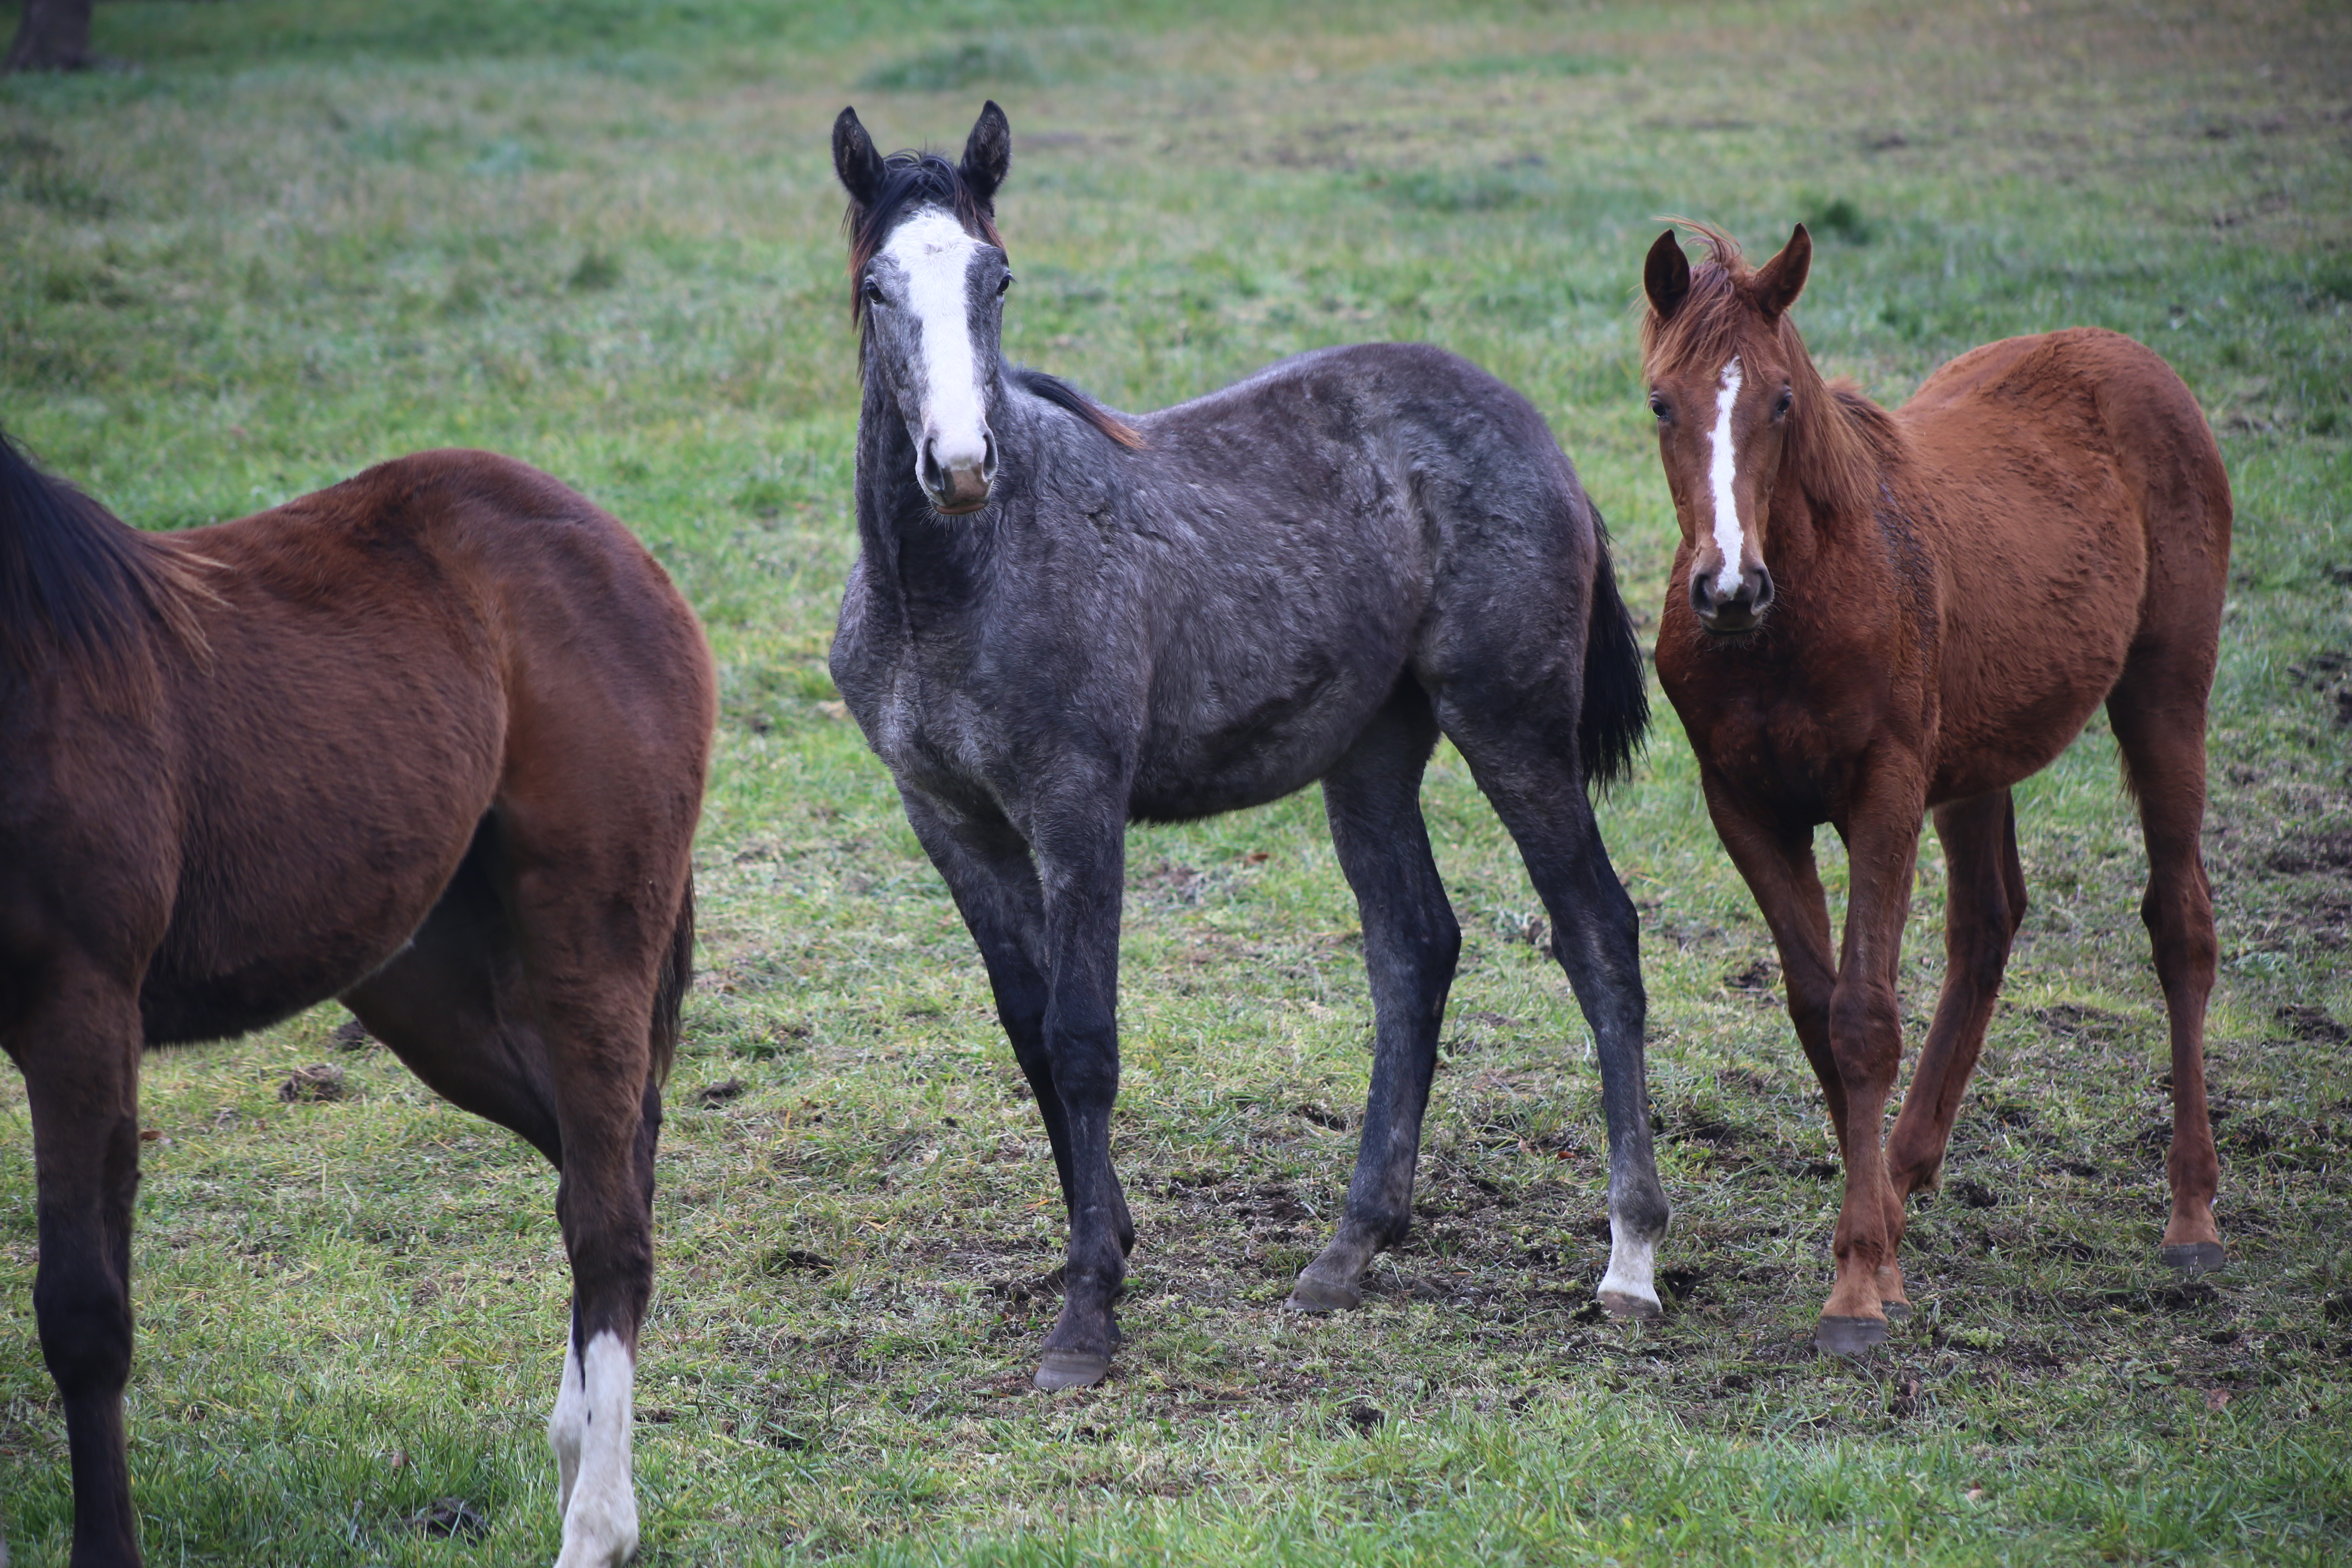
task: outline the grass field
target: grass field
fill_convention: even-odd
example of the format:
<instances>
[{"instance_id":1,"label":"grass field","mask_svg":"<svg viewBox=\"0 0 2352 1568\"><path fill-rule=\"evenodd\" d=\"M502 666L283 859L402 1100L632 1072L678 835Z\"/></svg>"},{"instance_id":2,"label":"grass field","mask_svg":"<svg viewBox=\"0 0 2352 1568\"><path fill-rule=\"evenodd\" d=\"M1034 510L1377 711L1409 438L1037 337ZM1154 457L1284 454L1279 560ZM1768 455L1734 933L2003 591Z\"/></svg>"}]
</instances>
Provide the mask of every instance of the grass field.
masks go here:
<instances>
[{"instance_id":1,"label":"grass field","mask_svg":"<svg viewBox=\"0 0 2352 1568\"><path fill-rule=\"evenodd\" d=\"M494 447L578 484L645 535L702 612L724 671L724 724L698 859L704 943L666 1136L637 1440L647 1563L1200 1562L2352 1561L2352 14L2325 0L1458 5L1220 0L920 5L237 0L100 6L97 43L135 69L0 84L0 423L143 527L237 516L421 446ZM1018 271L1007 348L1130 409L1195 395L1295 349L1371 338L1428 339L1478 359L1537 400L1612 524L1634 605L1654 616L1675 535L1639 386L1631 301L1661 213L1711 217L1765 254L1804 217L1821 243L1799 319L1822 363L1893 401L1962 347L2070 323L2116 327L2164 352L2210 411L2237 489L2238 540L2214 720L2209 843L2225 960L2210 1031L2230 1268L2183 1289L2154 1264L2163 1206L2163 1019L2136 911L2145 860L2103 724L2019 795L2032 910L1946 1176L1906 1238L1918 1316L1860 1365L1810 1355L1838 1188L1824 1115L1780 1005L1767 933L1715 842L1671 713L1602 825L1643 915L1662 1172L1677 1208L1661 1326L1602 1321L1604 1149L1588 1040L1557 971L1526 939L1535 896L1456 757L1441 751L1425 798L1465 935L1411 1243L1376 1266L1362 1311L1309 1322L1276 1310L1344 1187L1370 1033L1353 912L1313 799L1130 838L1118 1152L1141 1232L1112 1381L1062 1397L1027 1390L1064 1234L1050 1165L967 938L824 674L845 569L856 369L825 128L852 101L884 143L958 143L986 94L1011 112L1016 163L999 213ZM333 1006L261 1036L150 1060L131 1454L151 1563L480 1565L551 1560L558 1532L546 1445L566 1291L549 1172L513 1138L436 1102L382 1051L335 1051ZM20 1083L0 1074L0 1531L18 1568L64 1563L69 1510L61 1418L35 1343L31 1143ZM1939 980L1942 880L1929 841L1904 976L1916 1044ZM280 1100L290 1072L335 1063L341 1099ZM433 1534L453 1498L480 1524Z\"/></svg>"}]
</instances>

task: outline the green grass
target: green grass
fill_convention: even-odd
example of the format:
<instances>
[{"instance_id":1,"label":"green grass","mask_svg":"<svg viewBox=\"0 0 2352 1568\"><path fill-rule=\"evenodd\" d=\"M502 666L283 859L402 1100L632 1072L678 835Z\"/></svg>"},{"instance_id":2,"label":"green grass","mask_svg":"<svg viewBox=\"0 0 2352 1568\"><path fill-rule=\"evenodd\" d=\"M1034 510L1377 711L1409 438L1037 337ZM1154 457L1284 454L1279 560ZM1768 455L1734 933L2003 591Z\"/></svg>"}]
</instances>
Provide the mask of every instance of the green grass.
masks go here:
<instances>
[{"instance_id":1,"label":"green grass","mask_svg":"<svg viewBox=\"0 0 2352 1568\"><path fill-rule=\"evenodd\" d=\"M646 536L704 614L724 672L724 725L698 863L705 938L661 1167L659 1277L641 1372L640 1481L649 1563L1559 1561L2342 1562L2352 1529L2352 1064L2282 1006L2352 1017L2352 164L2344 138L2352 24L2325 3L1435 6L1302 0L1271 21L1235 1L799 5L244 1L100 6L97 43L136 70L0 85L0 420L133 521L160 529L242 514L429 444L496 447L580 485ZM1916 1320L1859 1367L1810 1357L1836 1195L1824 1115L1777 998L1766 932L1711 835L1671 715L1603 824L1644 916L1662 1168L1677 1206L1665 1322L1643 1331L1593 1319L1605 1173L1590 1045L1555 969L1521 939L1535 898L1457 757L1441 752L1425 798L1466 936L1411 1244L1379 1264L1360 1313L1302 1322L1275 1310L1344 1185L1370 1030L1352 912L1312 798L1130 840L1118 1153L1142 1231L1115 1379L1053 1399L1025 1389L1063 1236L1047 1160L962 929L827 681L824 654L854 538L847 504L856 377L825 128L849 100L885 142L956 143L990 92L1013 118L1011 352L1130 408L1195 395L1295 349L1381 336L1433 340L1482 361L1537 399L1611 520L1636 606L1659 604L1675 531L1640 396L1631 302L1660 213L1711 217L1765 252L1806 217L1822 245L1799 316L1818 358L1891 401L1956 351L2008 333L2095 322L2156 344L2210 410L2237 488L2239 535L2215 714L2210 839L2225 959L2211 1031L2231 1268L2186 1292L2160 1275L2163 1023L2135 910L2145 862L2103 724L2020 794L2032 911L1947 1173L1908 1235ZM544 1447L566 1288L547 1171L512 1138L437 1103L380 1051L345 1057L350 1099L285 1105L276 1085L330 1050L335 1010L148 1064L131 1457L153 1563L503 1564L554 1555L553 1474ZM63 1563L68 1505L60 1420L30 1321L32 1157L20 1084L2 1075L0 1111L0 1529L18 1565ZM1905 982L1916 1036L1940 976L1941 869L1925 852ZM433 1538L411 1521L454 1496L488 1521L480 1540Z\"/></svg>"}]
</instances>

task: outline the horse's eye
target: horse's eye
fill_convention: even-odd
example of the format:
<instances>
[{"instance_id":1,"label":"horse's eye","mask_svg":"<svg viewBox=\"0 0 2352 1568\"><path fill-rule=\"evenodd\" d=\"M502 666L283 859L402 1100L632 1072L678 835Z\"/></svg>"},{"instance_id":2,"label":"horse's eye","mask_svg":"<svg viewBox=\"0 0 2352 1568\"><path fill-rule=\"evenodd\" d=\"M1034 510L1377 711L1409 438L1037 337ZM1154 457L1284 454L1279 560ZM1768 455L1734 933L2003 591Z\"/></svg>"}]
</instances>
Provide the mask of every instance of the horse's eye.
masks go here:
<instances>
[{"instance_id":1,"label":"horse's eye","mask_svg":"<svg viewBox=\"0 0 2352 1568\"><path fill-rule=\"evenodd\" d=\"M871 303L882 303L885 300L884 294L877 281L869 277L863 284L862 292L865 299Z\"/></svg>"},{"instance_id":2,"label":"horse's eye","mask_svg":"<svg viewBox=\"0 0 2352 1568\"><path fill-rule=\"evenodd\" d=\"M1008 290L1014 279L1013 275L1008 272L1002 277L997 292L1000 297L1003 296Z\"/></svg>"},{"instance_id":3,"label":"horse's eye","mask_svg":"<svg viewBox=\"0 0 2352 1568\"><path fill-rule=\"evenodd\" d=\"M1648 400L1649 407L1655 416L1661 420L1667 418L1670 412L1669 405L1660 394L1653 392Z\"/></svg>"},{"instance_id":4,"label":"horse's eye","mask_svg":"<svg viewBox=\"0 0 2352 1568\"><path fill-rule=\"evenodd\" d=\"M1793 398L1792 390L1784 386L1777 399L1772 411L1772 417L1777 420L1786 416L1792 405Z\"/></svg>"}]
</instances>

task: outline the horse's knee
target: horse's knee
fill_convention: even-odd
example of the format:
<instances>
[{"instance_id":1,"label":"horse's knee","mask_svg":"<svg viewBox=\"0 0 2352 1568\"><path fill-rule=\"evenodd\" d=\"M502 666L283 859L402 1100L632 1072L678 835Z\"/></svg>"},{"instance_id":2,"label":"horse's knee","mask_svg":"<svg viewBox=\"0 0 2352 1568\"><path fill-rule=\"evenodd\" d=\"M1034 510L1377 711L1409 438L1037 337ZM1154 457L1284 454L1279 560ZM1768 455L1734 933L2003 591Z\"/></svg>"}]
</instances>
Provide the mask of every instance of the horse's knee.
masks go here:
<instances>
[{"instance_id":1,"label":"horse's knee","mask_svg":"<svg viewBox=\"0 0 2352 1568\"><path fill-rule=\"evenodd\" d=\"M133 1320L127 1285L102 1267L55 1266L46 1258L34 1290L36 1317L44 1359L61 1395L68 1400L120 1393L127 1383L133 1345Z\"/></svg>"},{"instance_id":2,"label":"horse's knee","mask_svg":"<svg viewBox=\"0 0 2352 1568\"><path fill-rule=\"evenodd\" d=\"M1832 1056L1840 1074L1848 1083L1867 1084L1892 1080L1900 1055L1900 1016L1895 995L1890 986L1874 984L1841 984L1833 994L1827 1013Z\"/></svg>"},{"instance_id":3,"label":"horse's knee","mask_svg":"<svg viewBox=\"0 0 2352 1568\"><path fill-rule=\"evenodd\" d=\"M2210 900L2202 887L2168 887L2161 880L2152 880L2141 902L2141 919L2149 934L2159 975L2168 983L2183 980L2210 985L2218 969L2219 945L2211 914Z\"/></svg>"}]
</instances>

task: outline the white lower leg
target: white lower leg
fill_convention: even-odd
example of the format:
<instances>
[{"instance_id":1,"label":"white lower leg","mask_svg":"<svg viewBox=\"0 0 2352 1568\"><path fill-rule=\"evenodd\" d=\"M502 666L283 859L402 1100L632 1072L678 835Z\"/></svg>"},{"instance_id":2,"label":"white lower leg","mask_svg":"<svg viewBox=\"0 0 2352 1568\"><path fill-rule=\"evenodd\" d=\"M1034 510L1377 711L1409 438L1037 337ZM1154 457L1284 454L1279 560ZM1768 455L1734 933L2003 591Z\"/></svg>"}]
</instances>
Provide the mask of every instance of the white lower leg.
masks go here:
<instances>
[{"instance_id":1,"label":"white lower leg","mask_svg":"<svg viewBox=\"0 0 2352 1568\"><path fill-rule=\"evenodd\" d=\"M558 1397L549 1420L548 1436L559 1464L559 1515L568 1509L579 1468L583 1438L585 1431L585 1391L577 1342L568 1332L566 1353L562 1363Z\"/></svg>"},{"instance_id":2,"label":"white lower leg","mask_svg":"<svg viewBox=\"0 0 2352 1568\"><path fill-rule=\"evenodd\" d=\"M599 1331L574 1358L567 1355L565 1386L550 1427L562 1466L566 1436L557 1429L572 1420L565 1432L574 1435L576 1466L566 1478L562 1553L556 1568L620 1568L635 1552L639 1538L632 1474L633 1355L614 1332ZM577 1405L566 1406L578 1387Z\"/></svg>"},{"instance_id":3,"label":"white lower leg","mask_svg":"<svg viewBox=\"0 0 2352 1568\"><path fill-rule=\"evenodd\" d=\"M1612 1247L1609 1267L1596 1292L1601 1303L1612 1310L1638 1316L1656 1316L1663 1310L1654 1289L1654 1242L1632 1236L1613 1214L1612 1219Z\"/></svg>"}]
</instances>

